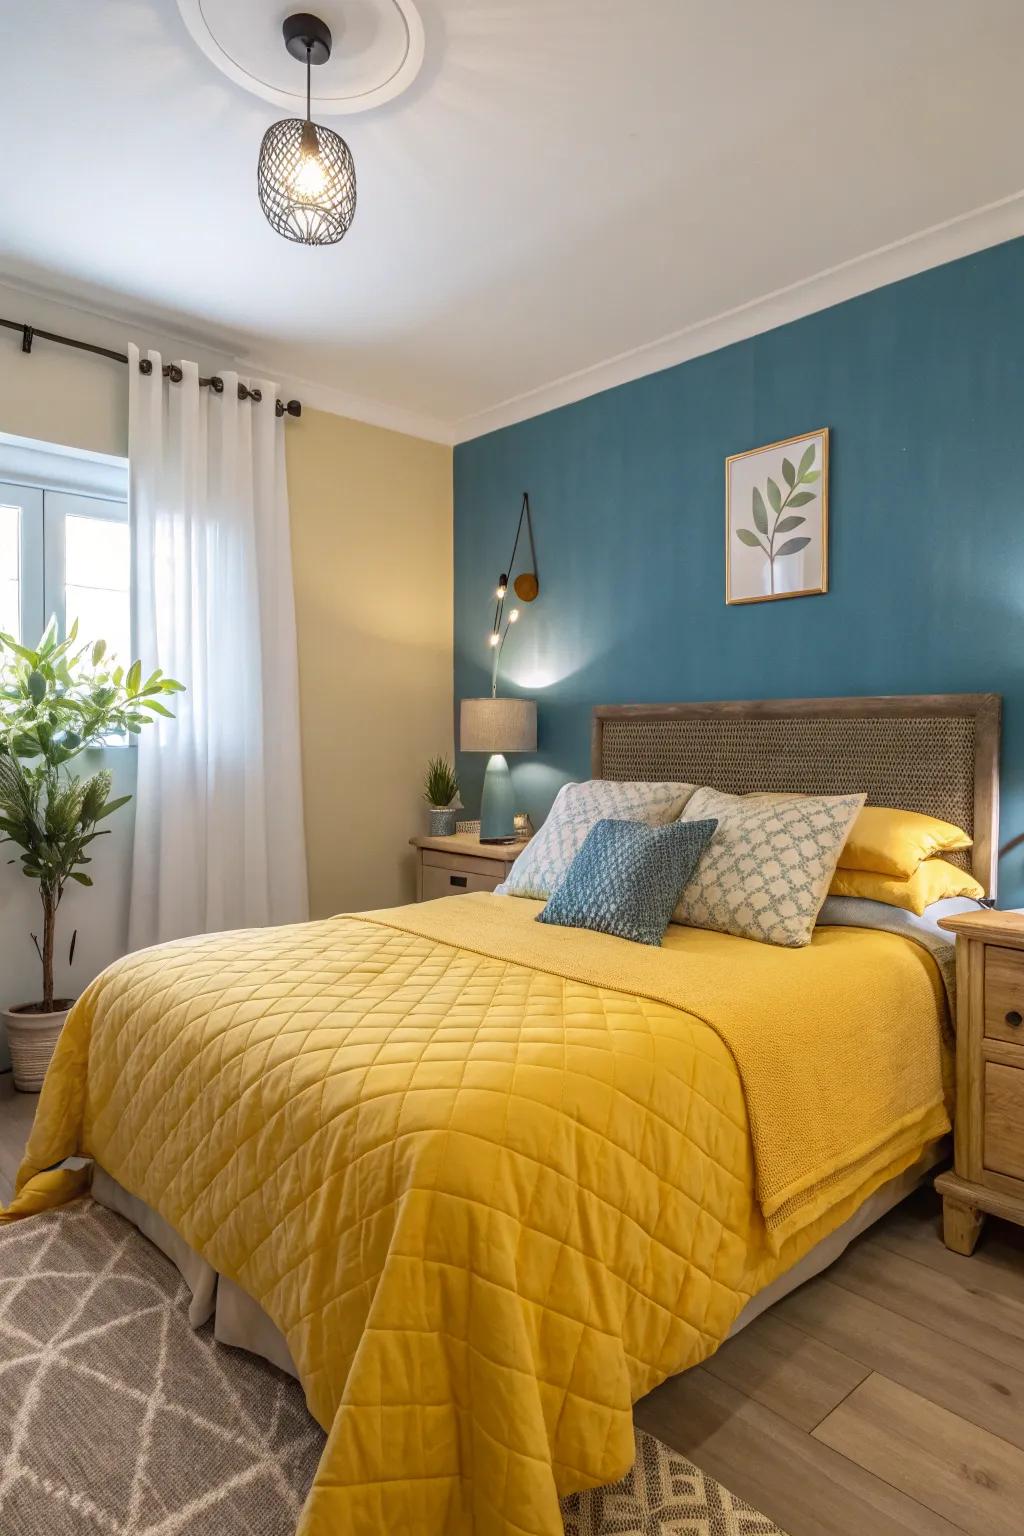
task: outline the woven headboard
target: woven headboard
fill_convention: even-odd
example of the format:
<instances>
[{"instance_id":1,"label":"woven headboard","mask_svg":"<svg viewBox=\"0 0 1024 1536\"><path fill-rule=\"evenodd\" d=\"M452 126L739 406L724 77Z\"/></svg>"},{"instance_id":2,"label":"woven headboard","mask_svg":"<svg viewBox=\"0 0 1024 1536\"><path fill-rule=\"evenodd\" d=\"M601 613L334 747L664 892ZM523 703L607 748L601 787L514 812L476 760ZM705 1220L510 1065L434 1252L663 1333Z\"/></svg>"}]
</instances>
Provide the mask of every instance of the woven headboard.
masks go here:
<instances>
[{"instance_id":1,"label":"woven headboard","mask_svg":"<svg viewBox=\"0 0 1024 1536\"><path fill-rule=\"evenodd\" d=\"M941 817L965 829L974 839L973 850L952 857L972 871L991 897L995 895L998 833L998 769L1001 697L992 693L948 695L602 706L593 709L592 773L595 778L691 782L735 793L792 791L808 793L866 792L868 803L903 808Z\"/></svg>"}]
</instances>

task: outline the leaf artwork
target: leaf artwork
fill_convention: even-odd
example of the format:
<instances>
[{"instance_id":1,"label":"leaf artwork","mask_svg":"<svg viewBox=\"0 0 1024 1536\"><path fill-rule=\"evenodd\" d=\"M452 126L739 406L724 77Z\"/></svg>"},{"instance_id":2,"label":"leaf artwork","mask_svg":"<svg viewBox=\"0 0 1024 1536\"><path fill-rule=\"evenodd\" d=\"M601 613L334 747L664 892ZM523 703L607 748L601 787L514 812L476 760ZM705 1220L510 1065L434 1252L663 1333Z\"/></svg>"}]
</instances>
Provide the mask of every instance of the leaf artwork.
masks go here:
<instances>
[{"instance_id":1,"label":"leaf artwork","mask_svg":"<svg viewBox=\"0 0 1024 1536\"><path fill-rule=\"evenodd\" d=\"M746 547L761 549L769 562L770 593L775 594L775 560L799 553L811 543L811 536L800 535L777 543L779 535L789 533L806 522L806 516L793 514L793 509L805 506L817 499L817 490L800 489L820 480L820 470L813 468L817 445L812 441L805 450L796 469L788 457L783 459L781 469L782 478L788 488L785 497L775 479L768 477L765 495L756 486L752 493L752 514L753 528L736 529L737 540Z\"/></svg>"}]
</instances>

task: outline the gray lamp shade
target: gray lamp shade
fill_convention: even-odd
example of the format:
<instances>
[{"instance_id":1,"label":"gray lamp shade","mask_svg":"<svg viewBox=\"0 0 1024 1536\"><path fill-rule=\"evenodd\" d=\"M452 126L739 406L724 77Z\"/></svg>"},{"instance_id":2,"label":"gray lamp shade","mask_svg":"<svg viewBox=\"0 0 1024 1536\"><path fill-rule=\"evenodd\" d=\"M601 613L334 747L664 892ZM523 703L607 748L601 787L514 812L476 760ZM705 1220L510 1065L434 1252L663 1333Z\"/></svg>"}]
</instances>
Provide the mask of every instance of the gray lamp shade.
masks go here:
<instances>
[{"instance_id":1,"label":"gray lamp shade","mask_svg":"<svg viewBox=\"0 0 1024 1536\"><path fill-rule=\"evenodd\" d=\"M462 699L460 711L460 746L462 751L495 754L536 751L537 743L537 721L535 701L518 698L485 697Z\"/></svg>"}]
</instances>

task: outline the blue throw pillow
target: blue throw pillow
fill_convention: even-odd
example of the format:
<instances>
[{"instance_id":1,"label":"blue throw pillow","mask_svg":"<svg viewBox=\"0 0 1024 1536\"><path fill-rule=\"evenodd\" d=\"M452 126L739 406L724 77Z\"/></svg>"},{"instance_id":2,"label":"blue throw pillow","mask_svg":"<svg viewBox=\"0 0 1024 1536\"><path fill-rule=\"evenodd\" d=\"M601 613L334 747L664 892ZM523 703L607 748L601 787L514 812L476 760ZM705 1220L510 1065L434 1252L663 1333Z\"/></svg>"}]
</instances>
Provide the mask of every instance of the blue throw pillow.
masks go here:
<instances>
[{"instance_id":1,"label":"blue throw pillow","mask_svg":"<svg viewBox=\"0 0 1024 1536\"><path fill-rule=\"evenodd\" d=\"M677 822L655 827L640 822L607 819L596 822L537 920L549 924L588 929L655 946L660 944L672 913L718 823L716 819Z\"/></svg>"}]
</instances>

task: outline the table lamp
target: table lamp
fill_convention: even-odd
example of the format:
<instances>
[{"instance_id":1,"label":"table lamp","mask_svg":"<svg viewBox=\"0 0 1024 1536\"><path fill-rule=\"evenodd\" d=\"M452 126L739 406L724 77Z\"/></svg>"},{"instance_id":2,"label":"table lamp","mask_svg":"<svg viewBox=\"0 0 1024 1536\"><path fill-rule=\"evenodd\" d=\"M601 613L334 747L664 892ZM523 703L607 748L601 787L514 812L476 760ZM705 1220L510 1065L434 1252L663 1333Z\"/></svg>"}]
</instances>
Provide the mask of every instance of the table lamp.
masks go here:
<instances>
[{"instance_id":1,"label":"table lamp","mask_svg":"<svg viewBox=\"0 0 1024 1536\"><path fill-rule=\"evenodd\" d=\"M480 842L507 843L516 841L511 776L505 753L535 751L537 743L536 701L519 698L499 697L463 698L460 710L460 745L463 752L485 752L490 754L485 770L481 808Z\"/></svg>"}]
</instances>

